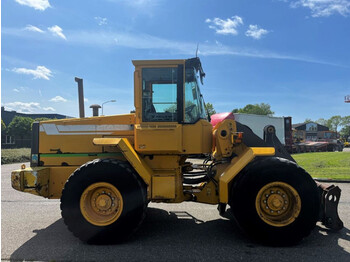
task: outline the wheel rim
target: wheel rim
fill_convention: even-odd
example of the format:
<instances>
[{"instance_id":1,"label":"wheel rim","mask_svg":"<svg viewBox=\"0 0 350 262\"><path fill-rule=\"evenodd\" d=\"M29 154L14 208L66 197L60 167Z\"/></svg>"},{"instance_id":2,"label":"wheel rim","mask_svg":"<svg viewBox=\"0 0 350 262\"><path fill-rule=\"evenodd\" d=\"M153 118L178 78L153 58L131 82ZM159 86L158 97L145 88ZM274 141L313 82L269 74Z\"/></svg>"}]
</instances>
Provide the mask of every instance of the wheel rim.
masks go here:
<instances>
[{"instance_id":1,"label":"wheel rim","mask_svg":"<svg viewBox=\"0 0 350 262\"><path fill-rule=\"evenodd\" d=\"M273 182L268 184L261 188L257 195L256 200L256 209L258 214L262 220L268 224L273 226L280 227L288 225L292 223L299 216L301 208L301 204L300 197L298 193L293 187L286 183L282 182Z\"/></svg>"},{"instance_id":2,"label":"wheel rim","mask_svg":"<svg viewBox=\"0 0 350 262\"><path fill-rule=\"evenodd\" d=\"M80 209L82 214L87 221L94 225L101 226L106 226L111 224L117 220L122 212L123 208L123 202L122 195L116 187L109 183L103 182L98 182L100 183L95 183L86 188L81 196L80 201Z\"/></svg>"}]
</instances>

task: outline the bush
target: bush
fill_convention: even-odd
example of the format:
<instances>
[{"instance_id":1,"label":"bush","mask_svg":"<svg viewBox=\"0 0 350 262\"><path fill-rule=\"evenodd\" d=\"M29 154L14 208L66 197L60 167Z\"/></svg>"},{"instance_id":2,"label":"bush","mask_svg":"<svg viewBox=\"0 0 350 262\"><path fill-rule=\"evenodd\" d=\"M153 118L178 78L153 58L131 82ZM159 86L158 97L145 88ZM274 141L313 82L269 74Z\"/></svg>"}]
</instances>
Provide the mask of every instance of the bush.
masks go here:
<instances>
[{"instance_id":1,"label":"bush","mask_svg":"<svg viewBox=\"0 0 350 262\"><path fill-rule=\"evenodd\" d=\"M20 148L18 149L1 149L1 164L17 163L26 162L30 161L30 153L31 149L29 148Z\"/></svg>"},{"instance_id":2,"label":"bush","mask_svg":"<svg viewBox=\"0 0 350 262\"><path fill-rule=\"evenodd\" d=\"M15 116L7 128L7 132L11 135L22 138L26 136L31 136L32 124L34 121L32 118L26 117Z\"/></svg>"}]
</instances>

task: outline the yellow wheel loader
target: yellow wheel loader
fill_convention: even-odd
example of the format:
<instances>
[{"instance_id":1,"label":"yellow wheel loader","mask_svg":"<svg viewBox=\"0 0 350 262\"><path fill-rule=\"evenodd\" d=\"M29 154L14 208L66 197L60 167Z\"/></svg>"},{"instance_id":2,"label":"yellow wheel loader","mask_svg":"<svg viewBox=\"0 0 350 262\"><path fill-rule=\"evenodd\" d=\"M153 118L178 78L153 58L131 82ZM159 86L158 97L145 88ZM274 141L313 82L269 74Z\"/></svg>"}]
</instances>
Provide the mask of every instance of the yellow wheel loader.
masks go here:
<instances>
[{"instance_id":1,"label":"yellow wheel loader","mask_svg":"<svg viewBox=\"0 0 350 262\"><path fill-rule=\"evenodd\" d=\"M37 122L33 124L31 167L13 171L11 175L12 187L18 190L51 199L61 198L62 217L69 230L77 237L86 243L113 243L125 240L142 224L149 202L179 203L189 201L218 205L219 214L225 213L228 205L240 227L250 236L265 244L278 245L287 245L296 243L308 235L318 220L331 229L340 229L344 226L338 216L337 209L341 190L334 186L317 185L307 172L296 164L292 157L286 152L277 137L273 126L265 126L263 139L259 138L247 127L235 121L231 113L218 114L209 119L206 113L204 101L200 91L205 74L198 57L181 60L134 61L134 113L121 115L85 117L69 119ZM193 164L188 157L192 155L208 155L202 164Z\"/></svg>"}]
</instances>

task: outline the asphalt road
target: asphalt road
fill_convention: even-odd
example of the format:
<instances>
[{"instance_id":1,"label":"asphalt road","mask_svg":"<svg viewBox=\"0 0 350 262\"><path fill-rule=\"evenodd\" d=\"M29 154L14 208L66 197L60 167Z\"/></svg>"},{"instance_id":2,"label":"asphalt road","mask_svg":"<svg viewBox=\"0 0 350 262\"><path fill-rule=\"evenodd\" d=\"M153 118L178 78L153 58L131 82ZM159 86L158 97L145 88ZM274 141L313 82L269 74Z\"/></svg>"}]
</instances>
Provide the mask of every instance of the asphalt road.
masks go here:
<instances>
[{"instance_id":1,"label":"asphalt road","mask_svg":"<svg viewBox=\"0 0 350 262\"><path fill-rule=\"evenodd\" d=\"M251 241L245 237L231 220L219 216L215 206L193 203L171 204L150 204L145 222L137 233L127 242L121 245L101 246L95 246L83 244L68 231L61 218L59 204L59 200L49 200L12 190L10 183L10 171L19 168L20 164L2 165L1 178L1 242L1 257L3 261L13 260L56 261L212 261L227 261L231 260L256 261L350 261L350 184L338 184L342 189L342 195L339 208L341 217L344 222L345 228L338 232L330 232L318 224L310 236L296 246L284 248L275 248L262 246Z\"/></svg>"}]
</instances>

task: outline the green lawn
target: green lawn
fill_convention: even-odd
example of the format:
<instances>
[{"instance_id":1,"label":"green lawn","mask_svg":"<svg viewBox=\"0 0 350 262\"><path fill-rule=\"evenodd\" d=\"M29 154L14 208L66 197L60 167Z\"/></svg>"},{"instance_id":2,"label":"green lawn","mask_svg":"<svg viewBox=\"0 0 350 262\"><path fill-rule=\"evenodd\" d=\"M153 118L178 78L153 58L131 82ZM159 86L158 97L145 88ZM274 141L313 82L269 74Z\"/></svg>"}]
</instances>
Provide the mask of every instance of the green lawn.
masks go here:
<instances>
[{"instance_id":1,"label":"green lawn","mask_svg":"<svg viewBox=\"0 0 350 262\"><path fill-rule=\"evenodd\" d=\"M22 162L26 162L30 161L30 153L31 149L29 148L20 148L16 149L1 149L1 164L18 163Z\"/></svg>"},{"instance_id":2,"label":"green lawn","mask_svg":"<svg viewBox=\"0 0 350 262\"><path fill-rule=\"evenodd\" d=\"M309 153L293 154L292 157L296 160L299 165L309 172L312 177L317 178L321 178L342 180L346 179L350 180L350 152L321 152L317 153Z\"/></svg>"}]
</instances>

